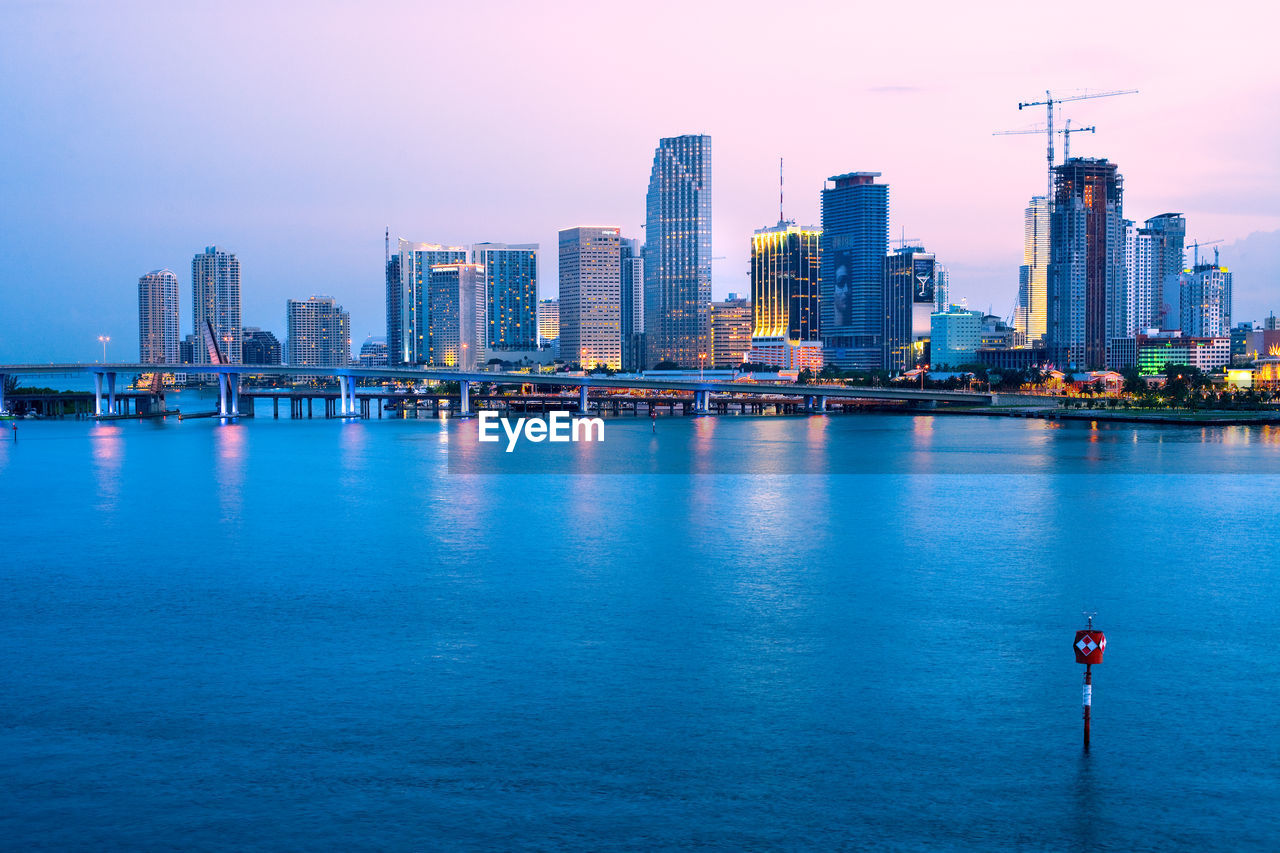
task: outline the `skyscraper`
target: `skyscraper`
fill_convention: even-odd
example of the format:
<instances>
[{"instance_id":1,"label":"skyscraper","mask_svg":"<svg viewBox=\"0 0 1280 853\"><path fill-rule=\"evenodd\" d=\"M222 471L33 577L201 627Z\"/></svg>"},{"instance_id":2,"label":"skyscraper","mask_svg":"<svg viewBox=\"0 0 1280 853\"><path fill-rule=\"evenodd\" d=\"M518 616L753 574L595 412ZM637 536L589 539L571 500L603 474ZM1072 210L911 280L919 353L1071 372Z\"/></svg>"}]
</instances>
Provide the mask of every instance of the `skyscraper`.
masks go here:
<instances>
[{"instance_id":1,"label":"skyscraper","mask_svg":"<svg viewBox=\"0 0 1280 853\"><path fill-rule=\"evenodd\" d=\"M615 369L621 368L621 240L619 228L610 226L581 226L559 231L559 291L560 357L568 364L581 364L585 370L602 364Z\"/></svg>"},{"instance_id":2,"label":"skyscraper","mask_svg":"<svg viewBox=\"0 0 1280 853\"><path fill-rule=\"evenodd\" d=\"M1215 263L1202 263L1179 276L1178 326L1186 337L1218 337L1230 334L1230 325L1232 309L1232 273Z\"/></svg>"},{"instance_id":3,"label":"skyscraper","mask_svg":"<svg viewBox=\"0 0 1280 853\"><path fill-rule=\"evenodd\" d=\"M448 247L433 243L417 243L399 239L395 253L387 265L388 340L389 364L426 364L429 360L427 336L430 323L429 272L433 265L467 262L467 250L459 246Z\"/></svg>"},{"instance_id":4,"label":"skyscraper","mask_svg":"<svg viewBox=\"0 0 1280 853\"><path fill-rule=\"evenodd\" d=\"M538 332L540 345L559 340L559 304L557 299L547 299L539 301L538 314Z\"/></svg>"},{"instance_id":5,"label":"skyscraper","mask_svg":"<svg viewBox=\"0 0 1280 853\"><path fill-rule=\"evenodd\" d=\"M1015 326L1029 346L1044 341L1047 325L1047 281L1050 256L1050 225L1047 200L1044 196L1034 196L1024 211L1024 262L1019 268L1019 283L1018 302L1015 317Z\"/></svg>"},{"instance_id":6,"label":"skyscraper","mask_svg":"<svg viewBox=\"0 0 1280 853\"><path fill-rule=\"evenodd\" d=\"M752 313L751 344L754 359L771 364L785 364L784 350L801 342L819 342L820 271L821 265L820 230L812 226L799 227L792 221L780 221L777 225L756 230L751 239L750 304Z\"/></svg>"},{"instance_id":7,"label":"skyscraper","mask_svg":"<svg viewBox=\"0 0 1280 853\"><path fill-rule=\"evenodd\" d=\"M486 276L484 284L484 310L482 321L485 331L484 345L493 350L532 350L537 348L537 260L538 244L511 245L500 243L482 243L472 246L472 262L485 266Z\"/></svg>"},{"instance_id":8,"label":"skyscraper","mask_svg":"<svg viewBox=\"0 0 1280 853\"><path fill-rule=\"evenodd\" d=\"M277 365L282 364L282 350L280 342L272 332L264 330L258 327L245 327L242 331L242 352L244 364Z\"/></svg>"},{"instance_id":9,"label":"skyscraper","mask_svg":"<svg viewBox=\"0 0 1280 853\"><path fill-rule=\"evenodd\" d=\"M885 368L883 266L888 247L889 185L874 183L880 172L852 172L830 177L832 185L823 187L821 200L822 218L820 299L821 315L820 328L826 362L847 369L870 370Z\"/></svg>"},{"instance_id":10,"label":"skyscraper","mask_svg":"<svg viewBox=\"0 0 1280 853\"><path fill-rule=\"evenodd\" d=\"M331 296L313 296L305 300L287 300L287 360L290 365L312 367L336 367L349 365L351 361L350 316Z\"/></svg>"},{"instance_id":11,"label":"skyscraper","mask_svg":"<svg viewBox=\"0 0 1280 853\"><path fill-rule=\"evenodd\" d=\"M620 260L621 296L620 312L621 334L621 369L628 371L642 370L645 366L644 305L644 264L640 241L630 238L622 238L620 246L621 256Z\"/></svg>"},{"instance_id":12,"label":"skyscraper","mask_svg":"<svg viewBox=\"0 0 1280 853\"><path fill-rule=\"evenodd\" d=\"M646 232L644 250L644 326L647 367L670 360L686 368L697 366L709 343L709 304L711 300L712 223L711 138L705 135L688 135L661 139L655 151L646 199ZM562 346L562 357L570 357Z\"/></svg>"},{"instance_id":13,"label":"skyscraper","mask_svg":"<svg viewBox=\"0 0 1280 853\"><path fill-rule=\"evenodd\" d=\"M1185 219L1178 213L1165 213L1147 220L1141 228L1129 229L1126 264L1130 309L1128 337L1153 328L1165 329L1167 307L1163 298L1167 289L1175 298L1178 293L1178 279L1183 269L1183 255L1186 227ZM1176 298L1172 309L1177 312Z\"/></svg>"},{"instance_id":14,"label":"skyscraper","mask_svg":"<svg viewBox=\"0 0 1280 853\"><path fill-rule=\"evenodd\" d=\"M892 372L902 372L914 367L918 359L923 357L923 341L931 336L931 317L936 306L937 272L939 268L935 256L919 246L903 246L884 258L885 323L884 327L885 367Z\"/></svg>"},{"instance_id":15,"label":"skyscraper","mask_svg":"<svg viewBox=\"0 0 1280 853\"><path fill-rule=\"evenodd\" d=\"M427 271L430 307L430 324L426 332L426 364L437 367L455 367L465 370L474 370L479 362L484 345L485 292L484 285L486 272L483 265L462 262L432 265Z\"/></svg>"},{"instance_id":16,"label":"skyscraper","mask_svg":"<svg viewBox=\"0 0 1280 853\"><path fill-rule=\"evenodd\" d=\"M736 368L742 364L753 347L753 332L752 301L735 298L736 294L732 294L723 302L712 302L709 309L711 348L705 366L709 368Z\"/></svg>"},{"instance_id":17,"label":"skyscraper","mask_svg":"<svg viewBox=\"0 0 1280 853\"><path fill-rule=\"evenodd\" d=\"M1125 230L1122 201L1123 180L1114 164L1104 159L1074 158L1054 168L1054 197L1051 213L1051 251L1048 282L1048 323L1046 335L1050 358L1061 368L1076 370L1100 369L1107 365L1107 347L1109 340L1126 338L1129 325L1124 243Z\"/></svg>"},{"instance_id":18,"label":"skyscraper","mask_svg":"<svg viewBox=\"0 0 1280 853\"><path fill-rule=\"evenodd\" d=\"M209 353L204 343L205 322L211 324L220 351L229 364L242 363L241 290L241 270L237 257L218 246L211 246L193 257L192 266L193 309L193 331L198 342L193 351L193 364L206 364L210 362Z\"/></svg>"},{"instance_id":19,"label":"skyscraper","mask_svg":"<svg viewBox=\"0 0 1280 853\"><path fill-rule=\"evenodd\" d=\"M176 275L167 268L150 272L140 277L138 288L139 322L139 362L146 364L179 364L179 324L178 317L179 305L178 282Z\"/></svg>"}]
</instances>

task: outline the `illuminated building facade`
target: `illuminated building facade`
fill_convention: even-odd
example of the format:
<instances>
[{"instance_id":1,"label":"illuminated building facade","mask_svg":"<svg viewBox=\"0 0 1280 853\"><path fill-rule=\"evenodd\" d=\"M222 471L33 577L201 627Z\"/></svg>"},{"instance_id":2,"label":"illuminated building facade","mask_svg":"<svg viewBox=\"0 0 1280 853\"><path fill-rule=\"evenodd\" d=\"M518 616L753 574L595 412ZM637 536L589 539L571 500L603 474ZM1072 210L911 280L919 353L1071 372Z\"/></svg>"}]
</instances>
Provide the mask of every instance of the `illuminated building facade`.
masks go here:
<instances>
[{"instance_id":1,"label":"illuminated building facade","mask_svg":"<svg viewBox=\"0 0 1280 853\"><path fill-rule=\"evenodd\" d=\"M241 287L241 270L237 256L215 245L192 257L193 331L198 342L192 352L193 364L208 364L210 360L208 348L203 345L203 332L207 320L212 327L220 351L229 364L242 364Z\"/></svg>"},{"instance_id":2,"label":"illuminated building facade","mask_svg":"<svg viewBox=\"0 0 1280 853\"><path fill-rule=\"evenodd\" d=\"M935 310L938 266L934 254L925 251L923 247L904 246L885 257L883 262L885 318L884 328L885 366L891 372L900 373L916 366L916 361L923 351L923 341L931 336L931 316Z\"/></svg>"},{"instance_id":3,"label":"illuminated building facade","mask_svg":"<svg viewBox=\"0 0 1280 853\"><path fill-rule=\"evenodd\" d=\"M1115 164L1104 159L1074 158L1054 168L1054 199L1050 217L1051 239L1048 285L1048 320L1046 338L1051 357L1059 367L1074 370L1100 369L1106 366L1108 339L1125 337L1129 328L1125 249L1125 226L1122 203L1123 182Z\"/></svg>"},{"instance_id":4,"label":"illuminated building facade","mask_svg":"<svg viewBox=\"0 0 1280 853\"><path fill-rule=\"evenodd\" d=\"M814 227L799 227L789 221L781 221L775 226L758 229L751 238L750 301L752 308L752 336L758 338L820 341L819 293L821 268L820 230Z\"/></svg>"},{"instance_id":5,"label":"illuminated building facade","mask_svg":"<svg viewBox=\"0 0 1280 853\"><path fill-rule=\"evenodd\" d=\"M888 247L889 187L875 182L880 172L853 172L831 177L821 196L820 331L826 361L844 369L873 370L885 368L883 266Z\"/></svg>"},{"instance_id":6,"label":"illuminated building facade","mask_svg":"<svg viewBox=\"0 0 1280 853\"><path fill-rule=\"evenodd\" d=\"M475 370L484 345L486 300L485 295L486 272L482 264L458 262L432 265L427 270L427 288L430 307L430 323L426 331L426 365L438 367L454 367L464 370Z\"/></svg>"},{"instance_id":7,"label":"illuminated building facade","mask_svg":"<svg viewBox=\"0 0 1280 853\"><path fill-rule=\"evenodd\" d=\"M1044 340L1047 324L1047 281L1050 256L1050 224L1047 200L1044 196L1034 196L1024 211L1024 258L1019 270L1019 292L1017 309L1015 315L1015 325L1028 346Z\"/></svg>"},{"instance_id":8,"label":"illuminated building facade","mask_svg":"<svg viewBox=\"0 0 1280 853\"><path fill-rule=\"evenodd\" d=\"M644 264L640 240L623 237L620 244L620 284L621 364L623 370L632 371L642 370L645 365Z\"/></svg>"},{"instance_id":9,"label":"illuminated building facade","mask_svg":"<svg viewBox=\"0 0 1280 853\"><path fill-rule=\"evenodd\" d=\"M936 370L955 368L976 362L977 352L983 341L983 312L973 311L952 304L947 310L931 314L930 355L930 367Z\"/></svg>"},{"instance_id":10,"label":"illuminated building facade","mask_svg":"<svg viewBox=\"0 0 1280 853\"><path fill-rule=\"evenodd\" d=\"M430 321L429 276L432 265L463 263L467 261L467 249L459 246L447 247L439 244L413 242L399 239L395 253L387 264L387 288L388 322L387 335L390 364L429 364L428 332Z\"/></svg>"},{"instance_id":11,"label":"illuminated building facade","mask_svg":"<svg viewBox=\"0 0 1280 853\"><path fill-rule=\"evenodd\" d=\"M1229 335L1232 306L1232 273L1216 264L1199 265L1177 277L1178 283L1178 327L1188 336L1212 336Z\"/></svg>"},{"instance_id":12,"label":"illuminated building facade","mask_svg":"<svg viewBox=\"0 0 1280 853\"><path fill-rule=\"evenodd\" d=\"M686 135L661 139L655 152L646 198L646 233L643 251L644 271L644 330L647 368L668 360L688 369L699 365L699 355L706 355L709 342L709 307L711 300L712 242L712 205L711 136Z\"/></svg>"},{"instance_id":13,"label":"illuminated building facade","mask_svg":"<svg viewBox=\"0 0 1280 853\"><path fill-rule=\"evenodd\" d=\"M532 350L537 348L537 244L510 245L501 243L480 243L472 247L472 262L483 266L486 273L484 288L485 311L482 320L485 332L485 346L494 351Z\"/></svg>"},{"instance_id":14,"label":"illuminated building facade","mask_svg":"<svg viewBox=\"0 0 1280 853\"><path fill-rule=\"evenodd\" d=\"M620 370L622 361L621 317L621 244L620 229L613 226L581 226L559 231L559 290L560 356L568 365L579 364L586 370L601 365Z\"/></svg>"},{"instance_id":15,"label":"illuminated building facade","mask_svg":"<svg viewBox=\"0 0 1280 853\"><path fill-rule=\"evenodd\" d=\"M710 327L711 345L706 367L726 368L739 366L752 348L753 304L750 300L734 298L737 294L730 294L727 301L710 303Z\"/></svg>"},{"instance_id":16,"label":"illuminated building facade","mask_svg":"<svg viewBox=\"0 0 1280 853\"><path fill-rule=\"evenodd\" d=\"M1183 365L1197 368L1206 373L1231 364L1231 341L1229 336L1203 337L1186 336L1176 331L1162 331L1152 335L1138 335L1136 341L1137 356L1136 361L1139 372L1144 375L1156 375L1164 372L1167 365Z\"/></svg>"},{"instance_id":17,"label":"illuminated building facade","mask_svg":"<svg viewBox=\"0 0 1280 853\"><path fill-rule=\"evenodd\" d=\"M330 296L313 296L305 300L287 300L287 358L290 365L312 367L334 367L350 365L350 315Z\"/></svg>"},{"instance_id":18,"label":"illuminated building facade","mask_svg":"<svg viewBox=\"0 0 1280 853\"><path fill-rule=\"evenodd\" d=\"M139 362L145 364L179 364L179 287L176 275L167 268L150 272L140 277L138 288L139 344Z\"/></svg>"},{"instance_id":19,"label":"illuminated building facade","mask_svg":"<svg viewBox=\"0 0 1280 853\"><path fill-rule=\"evenodd\" d=\"M559 304L557 299L548 299L539 301L538 310L538 331L540 344L545 344L559 339Z\"/></svg>"}]
</instances>

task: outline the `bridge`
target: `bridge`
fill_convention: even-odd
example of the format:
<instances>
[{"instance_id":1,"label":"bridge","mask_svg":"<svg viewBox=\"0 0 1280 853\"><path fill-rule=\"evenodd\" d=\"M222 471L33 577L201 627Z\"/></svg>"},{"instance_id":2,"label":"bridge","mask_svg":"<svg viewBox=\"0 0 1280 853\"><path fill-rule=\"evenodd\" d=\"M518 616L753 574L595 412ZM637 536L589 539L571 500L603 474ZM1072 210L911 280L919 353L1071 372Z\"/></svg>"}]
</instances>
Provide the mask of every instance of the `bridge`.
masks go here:
<instances>
[{"instance_id":1,"label":"bridge","mask_svg":"<svg viewBox=\"0 0 1280 853\"><path fill-rule=\"evenodd\" d=\"M579 391L579 411L587 412L589 390L640 390L692 394L695 413L709 413L711 395L749 395L801 399L806 411L825 412L829 400L902 401L928 405L945 403L975 406L1057 404L1059 398L994 392L875 387L817 384L763 383L734 380L624 376L489 372L423 367L309 367L286 365L92 363L0 365L0 388L8 376L94 376L94 417L120 414L117 376L159 372L215 376L219 387L219 417L239 418L240 377L244 375L337 379L339 386L339 415L357 416L356 388L358 379L404 382L458 382L460 389L460 415L470 415L472 386L480 384L576 387ZM0 390L0 411L8 410Z\"/></svg>"}]
</instances>

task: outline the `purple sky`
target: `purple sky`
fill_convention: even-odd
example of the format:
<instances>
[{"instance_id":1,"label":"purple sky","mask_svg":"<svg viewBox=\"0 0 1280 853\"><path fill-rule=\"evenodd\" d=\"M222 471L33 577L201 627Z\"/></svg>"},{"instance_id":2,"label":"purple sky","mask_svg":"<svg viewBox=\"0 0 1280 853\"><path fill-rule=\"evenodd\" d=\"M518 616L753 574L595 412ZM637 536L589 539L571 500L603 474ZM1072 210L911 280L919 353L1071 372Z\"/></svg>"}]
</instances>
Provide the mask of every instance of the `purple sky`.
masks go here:
<instances>
[{"instance_id":1,"label":"purple sky","mask_svg":"<svg viewBox=\"0 0 1280 853\"><path fill-rule=\"evenodd\" d=\"M749 234L777 220L777 158L786 157L787 217L815 224L823 178L850 170L877 170L891 186L892 235L919 238L952 269L952 296L1007 315L1015 298L1024 204L1045 186L1043 136L992 137L990 132L1042 123L1044 108L1019 112L1016 104L1058 90L1139 88L1142 94L1068 104L1063 116L1099 129L1073 138L1073 153L1111 158L1125 175L1125 215L1137 221L1168 210L1186 213L1191 238L1224 240L1222 262L1237 271L1235 319L1259 319L1278 304L1276 266L1280 261L1280 80L1272 35L1251 3L1107 5L1104 24L1080 25L1089 5L1010 4L696 3L243 3L10 3L0 5L0 158L4 204L0 249L0 361L90 360L99 356L98 334L112 335L112 358L136 358L136 282L140 273L166 265L180 276L182 331L189 331L191 254L214 242L240 254L245 322L284 334L284 299L332 294L351 311L354 347L369 333L383 334L382 228L412 240L540 242L542 296L556 294L556 231L581 223L610 223L639 238L652 149L660 136L704 131L714 142L714 294L746 290Z\"/></svg>"}]
</instances>

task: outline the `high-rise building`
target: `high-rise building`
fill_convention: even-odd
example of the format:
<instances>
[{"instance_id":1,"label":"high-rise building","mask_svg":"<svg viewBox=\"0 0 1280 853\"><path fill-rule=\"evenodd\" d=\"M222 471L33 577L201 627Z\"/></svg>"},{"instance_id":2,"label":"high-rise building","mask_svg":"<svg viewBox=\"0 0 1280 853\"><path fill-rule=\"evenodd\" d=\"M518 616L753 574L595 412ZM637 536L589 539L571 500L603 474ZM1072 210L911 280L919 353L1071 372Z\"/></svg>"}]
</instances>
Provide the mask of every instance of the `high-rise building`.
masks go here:
<instances>
[{"instance_id":1,"label":"high-rise building","mask_svg":"<svg viewBox=\"0 0 1280 853\"><path fill-rule=\"evenodd\" d=\"M870 370L885 368L883 266L888 247L889 186L874 182L880 172L852 172L830 177L831 185L823 188L821 200L822 217L820 299L821 316L820 327L826 363L845 369Z\"/></svg>"},{"instance_id":2,"label":"high-rise building","mask_svg":"<svg viewBox=\"0 0 1280 853\"><path fill-rule=\"evenodd\" d=\"M585 370L601 364L614 369L621 369L621 240L619 228L610 226L582 226L559 231L559 289L560 357L568 364L581 364Z\"/></svg>"},{"instance_id":3,"label":"high-rise building","mask_svg":"<svg viewBox=\"0 0 1280 853\"><path fill-rule=\"evenodd\" d=\"M328 367L347 366L351 363L350 316L331 296L313 296L305 300L287 300L287 357L289 365L311 367Z\"/></svg>"},{"instance_id":4,"label":"high-rise building","mask_svg":"<svg viewBox=\"0 0 1280 853\"><path fill-rule=\"evenodd\" d=\"M358 361L361 367L373 367L388 366L388 348L385 339L370 336L363 343L358 354Z\"/></svg>"},{"instance_id":5,"label":"high-rise building","mask_svg":"<svg viewBox=\"0 0 1280 853\"><path fill-rule=\"evenodd\" d=\"M1216 263L1201 263L1179 277L1178 325L1169 327L1180 329L1184 335L1191 337L1218 337L1230 334L1230 324L1232 308L1232 273Z\"/></svg>"},{"instance_id":6,"label":"high-rise building","mask_svg":"<svg viewBox=\"0 0 1280 853\"><path fill-rule=\"evenodd\" d=\"M430 324L426 332L426 364L437 367L454 367L464 370L475 370L484 347L486 304L484 283L486 275L484 265L462 262L432 265L427 271L427 286L429 290Z\"/></svg>"},{"instance_id":7,"label":"high-rise building","mask_svg":"<svg viewBox=\"0 0 1280 853\"><path fill-rule=\"evenodd\" d=\"M483 265L486 272L484 287L485 306L482 321L485 331L485 339L482 343L490 349L504 351L537 349L537 262L538 244L479 243L472 247L472 262Z\"/></svg>"},{"instance_id":8,"label":"high-rise building","mask_svg":"<svg viewBox=\"0 0 1280 853\"><path fill-rule=\"evenodd\" d=\"M1172 297L1178 293L1177 280L1183 269L1182 263L1186 228L1185 220L1180 213L1165 213L1147 220L1141 228L1128 228L1128 249L1126 261L1126 273L1128 282L1129 322L1128 335L1132 336L1150 329L1162 329L1169 318L1169 307L1164 297L1167 290ZM1178 309L1174 298L1173 313Z\"/></svg>"},{"instance_id":9,"label":"high-rise building","mask_svg":"<svg viewBox=\"0 0 1280 853\"><path fill-rule=\"evenodd\" d=\"M983 337L984 315L982 311L971 311L960 306L950 305L946 310L931 314L931 340L930 367L936 370L959 367L975 363L977 350L982 346Z\"/></svg>"},{"instance_id":10,"label":"high-rise building","mask_svg":"<svg viewBox=\"0 0 1280 853\"><path fill-rule=\"evenodd\" d=\"M139 333L139 362L145 364L179 364L179 305L178 282L176 275L167 268L150 272L140 277L138 287Z\"/></svg>"},{"instance_id":11,"label":"high-rise building","mask_svg":"<svg viewBox=\"0 0 1280 853\"><path fill-rule=\"evenodd\" d=\"M243 327L242 332L242 347L243 363L249 365L280 365L282 361L282 350L280 342L272 332L263 330L257 327Z\"/></svg>"},{"instance_id":12,"label":"high-rise building","mask_svg":"<svg viewBox=\"0 0 1280 853\"><path fill-rule=\"evenodd\" d=\"M242 364L241 287L241 270L237 256L217 246L210 246L192 258L193 330L198 342L193 351L193 364L208 364L210 360L208 349L204 344L204 331L206 322L211 324L220 351L229 364Z\"/></svg>"},{"instance_id":13,"label":"high-rise building","mask_svg":"<svg viewBox=\"0 0 1280 853\"><path fill-rule=\"evenodd\" d=\"M1048 322L1046 337L1051 359L1062 369L1093 370L1107 366L1107 341L1127 338L1129 326L1122 197L1123 180L1114 164L1104 159L1074 158L1054 168L1054 197L1051 212L1051 251L1048 282Z\"/></svg>"},{"instance_id":14,"label":"high-rise building","mask_svg":"<svg viewBox=\"0 0 1280 853\"><path fill-rule=\"evenodd\" d=\"M396 253L387 264L387 305L398 304L398 309L388 308L388 333L389 363L394 364L425 364L429 362L428 330L430 325L429 277L431 266L467 262L467 250L459 246L449 247L434 243L418 243L399 239Z\"/></svg>"},{"instance_id":15,"label":"high-rise building","mask_svg":"<svg viewBox=\"0 0 1280 853\"><path fill-rule=\"evenodd\" d=\"M621 309L620 313L621 333L622 369L628 371L642 370L645 366L644 263L640 241L632 238L622 238L620 247Z\"/></svg>"},{"instance_id":16,"label":"high-rise building","mask_svg":"<svg viewBox=\"0 0 1280 853\"><path fill-rule=\"evenodd\" d=\"M538 312L538 331L540 345L559 340L559 304L557 299L547 299L539 301Z\"/></svg>"},{"instance_id":17,"label":"high-rise building","mask_svg":"<svg viewBox=\"0 0 1280 853\"><path fill-rule=\"evenodd\" d=\"M1024 212L1024 262L1019 268L1019 292L1015 320L1015 327L1028 345L1043 342L1047 326L1047 280L1050 255L1050 224L1047 201L1044 196L1033 196Z\"/></svg>"},{"instance_id":18,"label":"high-rise building","mask_svg":"<svg viewBox=\"0 0 1280 853\"><path fill-rule=\"evenodd\" d=\"M405 315L404 281L401 270L402 255L398 252L389 256L385 262L386 310L386 337L388 352L388 363L393 366L410 363L406 332Z\"/></svg>"},{"instance_id":19,"label":"high-rise building","mask_svg":"<svg viewBox=\"0 0 1280 853\"><path fill-rule=\"evenodd\" d=\"M709 356L705 363L705 367L732 368L741 365L753 347L753 304L751 300L730 298L722 302L711 302L709 310L709 323L711 343Z\"/></svg>"},{"instance_id":20,"label":"high-rise building","mask_svg":"<svg viewBox=\"0 0 1280 853\"><path fill-rule=\"evenodd\" d=\"M924 357L924 342L931 337L931 316L935 310L937 298L937 275L939 268L934 254L927 252L920 246L903 246L884 258L884 299L885 309L884 342L886 353L885 368L897 374L912 368Z\"/></svg>"},{"instance_id":21,"label":"high-rise building","mask_svg":"<svg viewBox=\"0 0 1280 853\"><path fill-rule=\"evenodd\" d=\"M712 202L711 137L704 135L687 135L661 139L655 151L646 199L646 231L644 249L644 327L647 368L666 360L687 368L696 367L709 344L709 305L711 301L712 233ZM570 358L562 345L562 357Z\"/></svg>"},{"instance_id":22,"label":"high-rise building","mask_svg":"<svg viewBox=\"0 0 1280 853\"><path fill-rule=\"evenodd\" d=\"M790 221L779 221L778 225L755 230L751 242L750 278L751 336L749 349L752 362L779 365L786 363L786 352L800 342L819 342L819 294L821 261L820 230L813 226L801 227Z\"/></svg>"}]
</instances>

